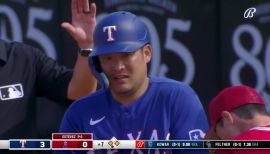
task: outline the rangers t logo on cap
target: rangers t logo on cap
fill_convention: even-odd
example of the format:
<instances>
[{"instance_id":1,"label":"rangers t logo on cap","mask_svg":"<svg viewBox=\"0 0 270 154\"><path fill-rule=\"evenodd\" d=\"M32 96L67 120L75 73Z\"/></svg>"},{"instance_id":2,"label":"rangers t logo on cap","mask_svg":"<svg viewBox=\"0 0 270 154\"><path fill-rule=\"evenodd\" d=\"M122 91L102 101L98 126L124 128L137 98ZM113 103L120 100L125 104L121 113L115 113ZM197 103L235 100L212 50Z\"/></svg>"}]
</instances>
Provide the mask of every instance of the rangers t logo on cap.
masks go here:
<instances>
[{"instance_id":1,"label":"rangers t logo on cap","mask_svg":"<svg viewBox=\"0 0 270 154\"><path fill-rule=\"evenodd\" d=\"M108 36L107 41L110 42L116 40L113 38L112 31L116 31L117 29L115 25L113 26L107 26L103 27L103 32L107 32Z\"/></svg>"}]
</instances>

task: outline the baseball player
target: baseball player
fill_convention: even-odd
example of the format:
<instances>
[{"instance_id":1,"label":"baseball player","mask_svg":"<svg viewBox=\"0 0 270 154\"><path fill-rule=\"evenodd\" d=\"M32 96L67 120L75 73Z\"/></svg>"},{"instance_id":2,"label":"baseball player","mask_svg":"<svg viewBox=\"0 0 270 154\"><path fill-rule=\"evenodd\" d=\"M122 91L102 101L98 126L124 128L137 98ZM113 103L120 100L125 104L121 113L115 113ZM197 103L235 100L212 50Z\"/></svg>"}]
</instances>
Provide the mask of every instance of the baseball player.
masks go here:
<instances>
[{"instance_id":1,"label":"baseball player","mask_svg":"<svg viewBox=\"0 0 270 154\"><path fill-rule=\"evenodd\" d=\"M211 127L207 133L205 139L211 140L215 139L219 139L228 140L228 139L235 140L270 140L270 118L267 114L264 101L260 95L253 89L247 86L234 86L225 89L218 94L209 104L209 115L210 119ZM216 150L214 154L256 154L266 154L270 153L270 150L260 150L249 149L245 150Z\"/></svg>"},{"instance_id":2,"label":"baseball player","mask_svg":"<svg viewBox=\"0 0 270 154\"><path fill-rule=\"evenodd\" d=\"M94 32L94 47L93 52L89 58L90 69L102 84L104 88L89 96L76 101L66 112L61 125L60 132L65 133L93 133L95 140L109 140L113 137L123 140L201 140L204 136L204 132L208 129L208 124L206 116L200 101L195 92L186 84L174 80L154 77L147 75L147 64L151 60L152 48L147 30L143 22L135 15L128 12L121 11L109 14L98 23ZM205 153L206 151L187 150L182 153ZM117 150L104 152L112 153L117 152ZM88 153L97 153L101 151L92 151ZM136 150L139 154L143 151ZM79 154L79 151L74 152Z\"/></svg>"}]
</instances>

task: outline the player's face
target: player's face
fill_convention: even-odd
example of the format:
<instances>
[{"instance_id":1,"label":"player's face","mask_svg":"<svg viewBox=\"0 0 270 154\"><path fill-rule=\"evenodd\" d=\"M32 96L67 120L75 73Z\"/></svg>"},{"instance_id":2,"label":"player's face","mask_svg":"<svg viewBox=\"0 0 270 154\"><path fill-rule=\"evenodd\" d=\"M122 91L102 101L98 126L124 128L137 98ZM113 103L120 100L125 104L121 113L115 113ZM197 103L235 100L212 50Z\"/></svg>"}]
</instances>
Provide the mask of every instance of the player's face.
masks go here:
<instances>
[{"instance_id":1,"label":"player's face","mask_svg":"<svg viewBox=\"0 0 270 154\"><path fill-rule=\"evenodd\" d=\"M225 117L225 118L223 117L221 121L220 121L216 124L216 128L215 128L217 136L221 139L223 140L227 140L232 138L240 133L238 129L235 124L234 120L233 120L230 118Z\"/></svg>"},{"instance_id":2,"label":"player's face","mask_svg":"<svg viewBox=\"0 0 270 154\"><path fill-rule=\"evenodd\" d=\"M216 124L216 126L215 130L217 135L220 139L224 140L228 139L228 134L226 130L227 129L223 127L225 126L221 125L220 121L219 123Z\"/></svg>"},{"instance_id":3,"label":"player's face","mask_svg":"<svg viewBox=\"0 0 270 154\"><path fill-rule=\"evenodd\" d=\"M147 63L150 61L151 57L151 50L152 50L150 45L147 45L140 49L134 52L124 53L118 53L106 54L99 56L100 63L103 71L106 75L109 81L109 86L111 91L113 95L121 96L126 98L130 97L134 97L134 95L141 94L144 92L148 85L147 70Z\"/></svg>"}]
</instances>

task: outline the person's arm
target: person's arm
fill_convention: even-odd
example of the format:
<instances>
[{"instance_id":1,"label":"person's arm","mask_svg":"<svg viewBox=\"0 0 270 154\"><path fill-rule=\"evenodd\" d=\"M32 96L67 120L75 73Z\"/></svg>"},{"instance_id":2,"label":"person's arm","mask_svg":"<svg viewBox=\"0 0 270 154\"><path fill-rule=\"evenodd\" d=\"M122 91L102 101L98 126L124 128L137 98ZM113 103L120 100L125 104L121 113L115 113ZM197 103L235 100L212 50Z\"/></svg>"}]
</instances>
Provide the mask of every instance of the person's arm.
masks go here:
<instances>
[{"instance_id":1,"label":"person's arm","mask_svg":"<svg viewBox=\"0 0 270 154\"><path fill-rule=\"evenodd\" d=\"M172 117L171 136L170 140L202 140L204 137L205 133L208 128L208 123L206 115L201 103L197 95L193 90L192 88L185 84L184 83L180 91L178 92L175 97L176 98L174 104L172 108ZM173 153L179 153L181 152L189 154L204 154L208 153L208 150L200 150L196 149L198 150L173 150Z\"/></svg>"},{"instance_id":2,"label":"person's arm","mask_svg":"<svg viewBox=\"0 0 270 154\"><path fill-rule=\"evenodd\" d=\"M67 30L70 35L75 39L79 48L84 49L88 49L93 47L93 33L96 23L96 6L93 2L89 8L88 0L72 0L71 8L72 16L72 22L71 24L67 22L62 23L62 27ZM93 75L92 75L90 70L88 66L88 57L85 57L78 54L77 60L74 68L72 77L69 83L67 97L72 100L75 100L90 93L95 91L97 86L97 81Z\"/></svg>"},{"instance_id":3,"label":"person's arm","mask_svg":"<svg viewBox=\"0 0 270 154\"><path fill-rule=\"evenodd\" d=\"M179 140L177 139L183 140L181 139L190 140L202 140L204 136L204 134L208 128L208 124L207 117L204 110L202 105L197 95L192 88L185 84L182 84L181 89L176 95L175 97L175 101L172 108L172 132L171 137L174 139Z\"/></svg>"}]
</instances>

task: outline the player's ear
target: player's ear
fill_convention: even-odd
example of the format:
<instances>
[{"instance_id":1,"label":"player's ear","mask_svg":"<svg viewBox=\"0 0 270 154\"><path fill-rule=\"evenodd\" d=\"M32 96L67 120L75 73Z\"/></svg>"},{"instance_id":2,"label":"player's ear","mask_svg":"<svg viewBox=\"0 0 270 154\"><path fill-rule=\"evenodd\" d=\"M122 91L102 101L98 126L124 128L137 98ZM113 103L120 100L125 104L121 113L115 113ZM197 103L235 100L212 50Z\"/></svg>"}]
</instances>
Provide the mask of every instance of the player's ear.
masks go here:
<instances>
[{"instance_id":1,"label":"player's ear","mask_svg":"<svg viewBox=\"0 0 270 154\"><path fill-rule=\"evenodd\" d=\"M143 49L143 55L146 62L146 63L150 62L152 55L152 46L150 44L146 44L143 48L142 51Z\"/></svg>"},{"instance_id":2,"label":"player's ear","mask_svg":"<svg viewBox=\"0 0 270 154\"><path fill-rule=\"evenodd\" d=\"M221 113L223 120L224 118L224 123L227 124L233 124L234 122L234 121L233 117L231 113L227 111L223 111L222 114Z\"/></svg>"}]
</instances>

